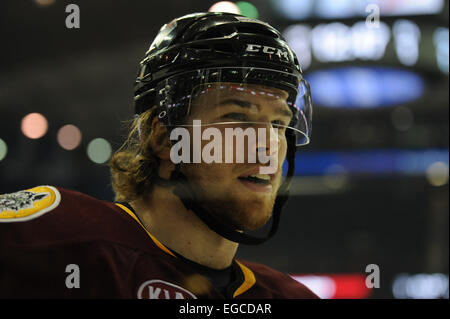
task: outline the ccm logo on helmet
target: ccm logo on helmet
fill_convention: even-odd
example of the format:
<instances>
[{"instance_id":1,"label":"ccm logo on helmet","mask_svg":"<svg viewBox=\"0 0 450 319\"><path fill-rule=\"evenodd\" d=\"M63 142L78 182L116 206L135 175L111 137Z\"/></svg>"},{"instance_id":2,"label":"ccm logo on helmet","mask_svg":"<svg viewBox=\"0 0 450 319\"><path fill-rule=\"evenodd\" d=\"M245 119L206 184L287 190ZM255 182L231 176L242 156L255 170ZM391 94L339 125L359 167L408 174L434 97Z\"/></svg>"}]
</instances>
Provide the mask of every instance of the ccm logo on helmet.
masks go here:
<instances>
[{"instance_id":1,"label":"ccm logo on helmet","mask_svg":"<svg viewBox=\"0 0 450 319\"><path fill-rule=\"evenodd\" d=\"M289 56L287 51L284 51L278 48L277 48L255 44L247 44L246 51L247 52L262 52L266 54L273 54L277 55L280 59L285 59L283 60L289 61Z\"/></svg>"}]
</instances>

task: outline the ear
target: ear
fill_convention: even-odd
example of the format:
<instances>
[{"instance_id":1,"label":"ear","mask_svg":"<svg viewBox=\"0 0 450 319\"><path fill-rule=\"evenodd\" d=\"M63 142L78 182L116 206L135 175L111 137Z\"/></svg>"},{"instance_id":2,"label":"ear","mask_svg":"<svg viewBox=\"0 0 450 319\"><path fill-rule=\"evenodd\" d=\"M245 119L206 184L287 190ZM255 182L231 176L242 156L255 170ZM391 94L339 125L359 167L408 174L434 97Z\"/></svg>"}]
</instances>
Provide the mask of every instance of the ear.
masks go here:
<instances>
[{"instance_id":1,"label":"ear","mask_svg":"<svg viewBox=\"0 0 450 319\"><path fill-rule=\"evenodd\" d=\"M167 128L163 124L159 122L158 117L155 117L152 122L151 128L152 132L152 137L150 141L150 145L153 150L158 157L163 160L170 160L170 153L171 143L169 137L167 133Z\"/></svg>"}]
</instances>

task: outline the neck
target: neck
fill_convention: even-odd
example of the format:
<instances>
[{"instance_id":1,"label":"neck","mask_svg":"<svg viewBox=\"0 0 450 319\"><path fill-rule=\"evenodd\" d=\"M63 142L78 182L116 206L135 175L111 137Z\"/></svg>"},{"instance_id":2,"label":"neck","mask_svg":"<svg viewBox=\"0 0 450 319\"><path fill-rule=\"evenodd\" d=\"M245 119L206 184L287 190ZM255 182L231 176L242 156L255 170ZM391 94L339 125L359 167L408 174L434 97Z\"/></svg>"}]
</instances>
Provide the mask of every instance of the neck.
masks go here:
<instances>
[{"instance_id":1,"label":"neck","mask_svg":"<svg viewBox=\"0 0 450 319\"><path fill-rule=\"evenodd\" d=\"M151 193L147 196L141 198L130 203L148 231L167 247L188 259L202 265L215 269L222 269L230 266L238 248L238 244L222 237L207 227L192 211L188 211L177 196L173 194L171 187L162 187L155 185Z\"/></svg>"}]
</instances>

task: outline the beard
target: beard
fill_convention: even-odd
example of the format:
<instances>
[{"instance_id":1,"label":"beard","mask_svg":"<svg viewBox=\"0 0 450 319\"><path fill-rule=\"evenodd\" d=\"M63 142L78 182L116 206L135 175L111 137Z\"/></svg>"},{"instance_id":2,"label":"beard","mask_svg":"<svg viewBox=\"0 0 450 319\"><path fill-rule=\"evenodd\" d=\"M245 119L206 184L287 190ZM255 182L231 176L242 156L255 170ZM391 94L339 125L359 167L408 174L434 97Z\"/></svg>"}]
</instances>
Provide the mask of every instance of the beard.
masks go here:
<instances>
[{"instance_id":1,"label":"beard","mask_svg":"<svg viewBox=\"0 0 450 319\"><path fill-rule=\"evenodd\" d=\"M234 189L232 185L228 188L219 186L218 179L214 177L214 181L210 181L202 175L198 175L196 169L186 169L185 173L190 183L191 188L195 193L195 197L203 208L210 214L215 217L221 222L238 231L250 231L258 229L265 225L271 217L276 197L276 194L271 193L264 196L247 196Z\"/></svg>"},{"instance_id":2,"label":"beard","mask_svg":"<svg viewBox=\"0 0 450 319\"><path fill-rule=\"evenodd\" d=\"M201 205L212 215L219 219L223 223L238 231L250 231L258 229L265 225L272 215L274 200L271 200L270 204L261 203L261 201L254 200L236 201L231 198L229 199L201 200Z\"/></svg>"}]
</instances>

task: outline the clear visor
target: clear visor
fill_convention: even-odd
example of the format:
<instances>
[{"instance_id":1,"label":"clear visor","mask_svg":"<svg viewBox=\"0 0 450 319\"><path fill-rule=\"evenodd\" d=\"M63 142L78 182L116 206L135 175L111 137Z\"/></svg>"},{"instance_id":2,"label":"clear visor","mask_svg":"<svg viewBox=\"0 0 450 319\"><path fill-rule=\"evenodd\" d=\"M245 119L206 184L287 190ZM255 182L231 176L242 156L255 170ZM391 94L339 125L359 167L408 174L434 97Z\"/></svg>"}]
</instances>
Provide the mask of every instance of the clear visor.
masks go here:
<instances>
[{"instance_id":1,"label":"clear visor","mask_svg":"<svg viewBox=\"0 0 450 319\"><path fill-rule=\"evenodd\" d=\"M224 68L201 70L166 80L162 89L166 95L163 101L171 101L165 105L170 125L217 127L223 126L238 127L245 129L273 128L279 134L285 134L289 129L296 136L296 146L308 144L310 139L312 110L309 86L307 82L290 74L277 71L254 68ZM192 84L188 95L184 94L176 94L176 88ZM176 119L169 113L177 113L176 107L185 109L182 113L182 121ZM178 81L188 81L182 84Z\"/></svg>"}]
</instances>

